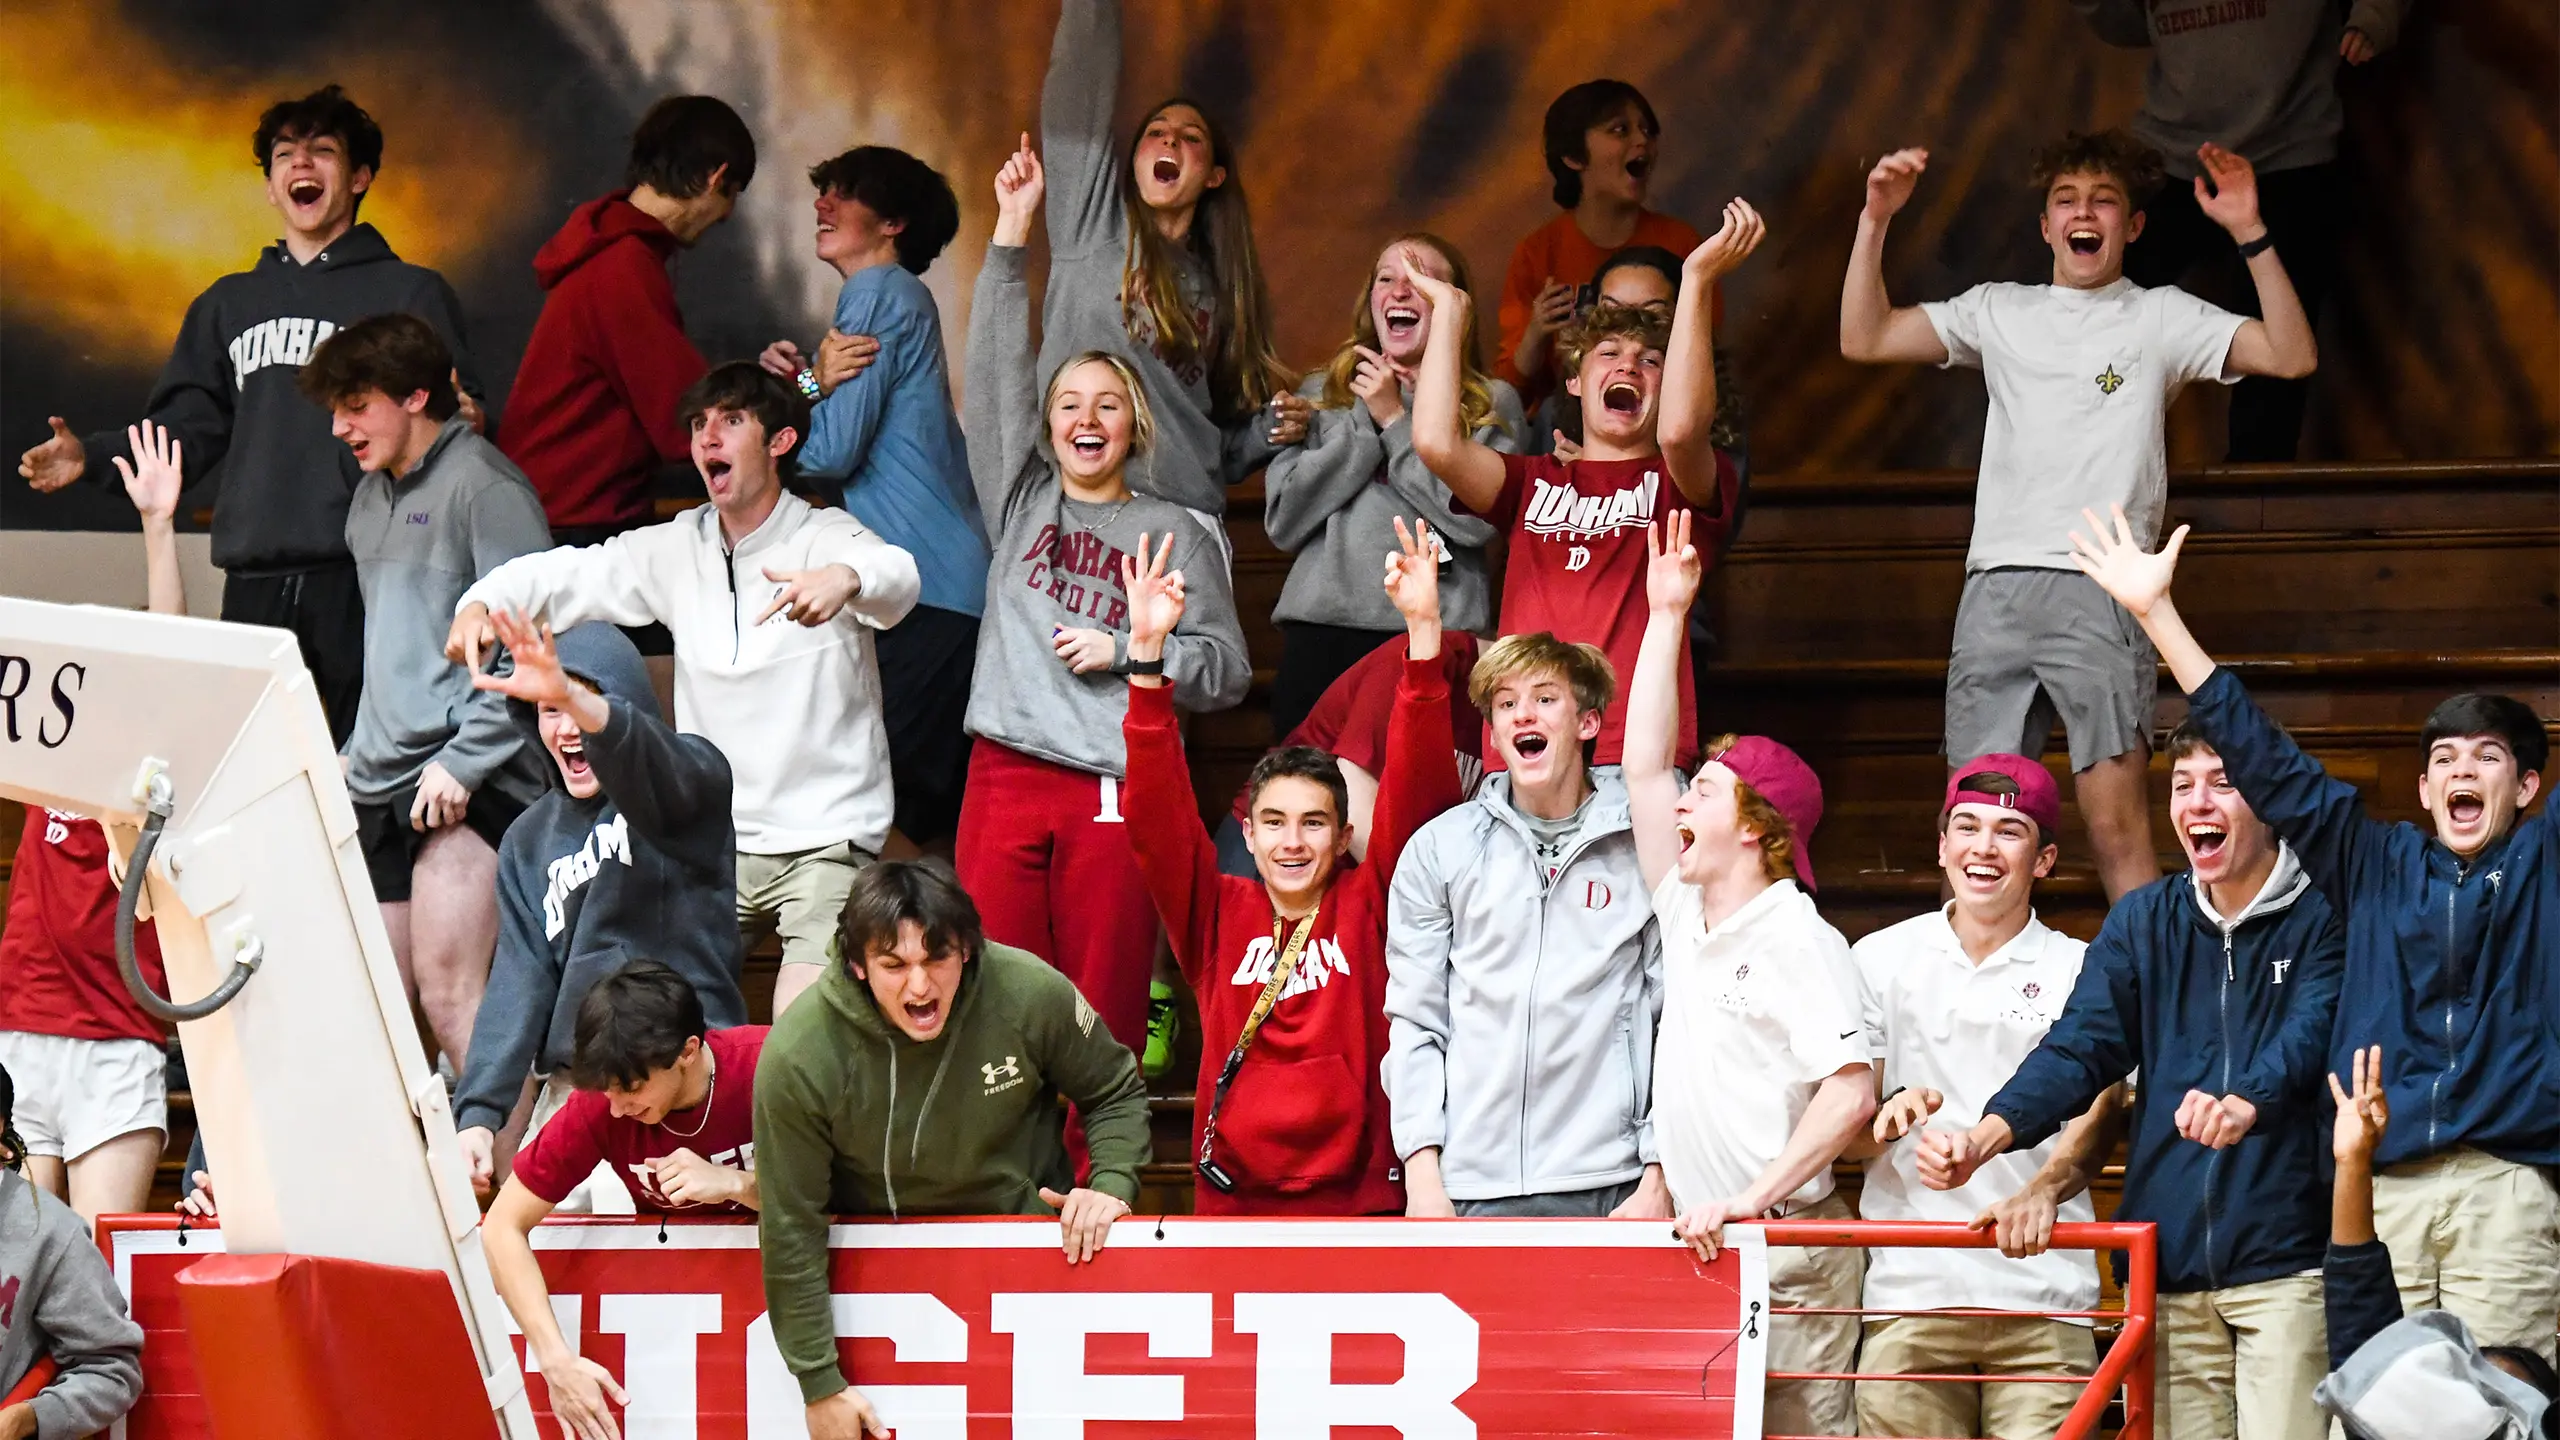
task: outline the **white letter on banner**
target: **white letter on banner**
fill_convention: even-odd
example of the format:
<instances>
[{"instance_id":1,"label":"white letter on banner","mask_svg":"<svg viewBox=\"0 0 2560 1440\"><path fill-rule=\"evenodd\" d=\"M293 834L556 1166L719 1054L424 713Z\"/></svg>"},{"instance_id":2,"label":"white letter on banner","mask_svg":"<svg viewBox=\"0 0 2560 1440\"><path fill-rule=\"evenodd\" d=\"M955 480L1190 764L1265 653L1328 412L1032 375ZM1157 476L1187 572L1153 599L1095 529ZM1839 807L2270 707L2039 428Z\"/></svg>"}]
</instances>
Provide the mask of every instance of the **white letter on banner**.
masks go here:
<instances>
[{"instance_id":1,"label":"white letter on banner","mask_svg":"<svg viewBox=\"0 0 2560 1440\"><path fill-rule=\"evenodd\" d=\"M1446 1297L1435 1293L1272 1293L1235 1296L1235 1330L1257 1336L1256 1440L1327 1440L1335 1426L1393 1427L1409 1440L1475 1440L1477 1424L1454 1404L1478 1379L1479 1323ZM1389 1385L1334 1383L1332 1343L1338 1334L1392 1334L1404 1342L1405 1374Z\"/></svg>"},{"instance_id":2,"label":"white letter on banner","mask_svg":"<svg viewBox=\"0 0 2560 1440\"><path fill-rule=\"evenodd\" d=\"M573 1354L579 1353L583 1296L575 1294L555 1294L550 1297L550 1308L565 1343ZM527 1374L540 1373L539 1357L528 1342L524 1355L524 1369ZM504 1316L507 1334L520 1337L523 1333L511 1311Z\"/></svg>"},{"instance_id":3,"label":"white letter on banner","mask_svg":"<svg viewBox=\"0 0 2560 1440\"><path fill-rule=\"evenodd\" d=\"M1093 1333L1146 1335L1149 1356L1161 1358L1206 1358L1213 1352L1212 1297L1209 1293L1000 1293L992 1297L992 1331L1013 1334L1014 1440L1083 1440L1086 1421L1180 1421L1186 1418L1183 1378L1163 1375L1088 1375L1085 1369L1086 1337Z\"/></svg>"},{"instance_id":4,"label":"white letter on banner","mask_svg":"<svg viewBox=\"0 0 2560 1440\"><path fill-rule=\"evenodd\" d=\"M621 1429L630 1440L695 1440L698 1417L696 1393L698 1336L720 1332L723 1300L717 1293L679 1293L671 1294L611 1294L600 1297L598 1332L626 1336L622 1382L629 1398Z\"/></svg>"},{"instance_id":5,"label":"white letter on banner","mask_svg":"<svg viewBox=\"0 0 2560 1440\"><path fill-rule=\"evenodd\" d=\"M891 1339L895 1359L902 1363L957 1363L968 1359L967 1322L932 1295L919 1293L833 1294L831 1301L833 1327L837 1337ZM746 1334L748 1440L806 1440L805 1415L799 1384L779 1354L768 1313L753 1320ZM966 1440L968 1411L966 1386L869 1385L849 1376L900 1440Z\"/></svg>"}]
</instances>

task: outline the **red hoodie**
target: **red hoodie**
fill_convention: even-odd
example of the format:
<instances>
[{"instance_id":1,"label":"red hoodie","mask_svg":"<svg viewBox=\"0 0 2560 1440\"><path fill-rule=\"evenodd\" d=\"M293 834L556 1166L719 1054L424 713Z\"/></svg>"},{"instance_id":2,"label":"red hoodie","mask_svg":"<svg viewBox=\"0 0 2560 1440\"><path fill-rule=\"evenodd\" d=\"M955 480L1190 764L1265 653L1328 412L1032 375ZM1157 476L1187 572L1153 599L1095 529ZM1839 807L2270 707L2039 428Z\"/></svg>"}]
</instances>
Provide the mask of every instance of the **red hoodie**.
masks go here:
<instances>
[{"instance_id":1,"label":"red hoodie","mask_svg":"<svg viewBox=\"0 0 2560 1440\"><path fill-rule=\"evenodd\" d=\"M529 340L502 416L499 447L532 480L552 528L629 525L653 518L648 479L653 468L689 458L689 435L674 413L680 396L709 366L685 334L666 263L680 243L660 222L629 203L626 189L583 204L534 258L535 276L549 294Z\"/></svg>"},{"instance_id":2,"label":"red hoodie","mask_svg":"<svg viewBox=\"0 0 2560 1440\"><path fill-rule=\"evenodd\" d=\"M1401 1213L1404 1201L1379 1072L1386 1045L1388 889L1398 855L1418 828L1460 801L1446 683L1438 661L1404 661L1365 865L1344 859L1324 897L1297 972L1258 1032L1220 1114L1218 1156L1240 1187L1230 1195L1194 1180L1198 1214L1340 1216ZM1132 687L1126 722L1128 815L1166 817L1164 822L1128 825L1133 850L1200 1011L1203 1036L1194 1117L1194 1153L1218 1075L1275 963L1273 906L1261 880L1222 876L1192 789L1169 687Z\"/></svg>"}]
</instances>

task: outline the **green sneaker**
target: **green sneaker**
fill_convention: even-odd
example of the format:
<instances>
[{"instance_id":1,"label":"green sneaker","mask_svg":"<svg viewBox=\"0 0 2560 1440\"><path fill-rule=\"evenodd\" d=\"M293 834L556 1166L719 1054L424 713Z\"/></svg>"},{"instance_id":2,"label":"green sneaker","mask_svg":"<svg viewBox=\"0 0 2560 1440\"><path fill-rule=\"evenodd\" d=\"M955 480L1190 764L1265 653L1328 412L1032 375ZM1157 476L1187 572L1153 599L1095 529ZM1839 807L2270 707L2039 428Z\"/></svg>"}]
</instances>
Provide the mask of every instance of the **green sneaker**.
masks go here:
<instances>
[{"instance_id":1,"label":"green sneaker","mask_svg":"<svg viewBox=\"0 0 2560 1440\"><path fill-rule=\"evenodd\" d=\"M1150 986L1148 1037L1142 1059L1142 1074L1149 1079L1157 1078L1172 1065L1180 1026L1179 1015L1172 986L1164 980L1154 980Z\"/></svg>"}]
</instances>

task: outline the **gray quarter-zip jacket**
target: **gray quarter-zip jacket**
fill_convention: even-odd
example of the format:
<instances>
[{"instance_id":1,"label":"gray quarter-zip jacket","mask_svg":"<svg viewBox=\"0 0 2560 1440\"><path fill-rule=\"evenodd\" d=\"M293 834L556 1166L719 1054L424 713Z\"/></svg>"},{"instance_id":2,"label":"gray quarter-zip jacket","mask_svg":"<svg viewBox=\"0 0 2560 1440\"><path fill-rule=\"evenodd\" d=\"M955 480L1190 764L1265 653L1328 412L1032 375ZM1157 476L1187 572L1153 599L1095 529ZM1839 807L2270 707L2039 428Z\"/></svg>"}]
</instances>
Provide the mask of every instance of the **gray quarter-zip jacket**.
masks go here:
<instances>
[{"instance_id":1,"label":"gray quarter-zip jacket","mask_svg":"<svg viewBox=\"0 0 2560 1440\"><path fill-rule=\"evenodd\" d=\"M1382 1075L1398 1158L1437 1146L1445 1192L1455 1201L1592 1190L1634 1179L1656 1158L1648 1117L1654 1040L1662 1002L1662 951L1632 837L1626 790L1615 776L1600 777L1555 880L1544 880L1530 831L1511 800L1508 775L1494 775L1473 799L1428 823L1404 850L1391 888L1386 1009L1391 1033Z\"/></svg>"},{"instance_id":2,"label":"gray quarter-zip jacket","mask_svg":"<svg viewBox=\"0 0 2560 1440\"><path fill-rule=\"evenodd\" d=\"M448 420L423 458L403 477L376 470L362 475L349 504L344 535L356 562L365 609L362 701L346 748L348 790L359 801L381 803L414 786L431 761L475 793L490 783L527 802L548 789L548 757L528 753L501 695L474 690L469 672L445 659L444 646L458 601L477 580L511 559L548 548L551 540L539 499L519 468L457 416Z\"/></svg>"}]
</instances>

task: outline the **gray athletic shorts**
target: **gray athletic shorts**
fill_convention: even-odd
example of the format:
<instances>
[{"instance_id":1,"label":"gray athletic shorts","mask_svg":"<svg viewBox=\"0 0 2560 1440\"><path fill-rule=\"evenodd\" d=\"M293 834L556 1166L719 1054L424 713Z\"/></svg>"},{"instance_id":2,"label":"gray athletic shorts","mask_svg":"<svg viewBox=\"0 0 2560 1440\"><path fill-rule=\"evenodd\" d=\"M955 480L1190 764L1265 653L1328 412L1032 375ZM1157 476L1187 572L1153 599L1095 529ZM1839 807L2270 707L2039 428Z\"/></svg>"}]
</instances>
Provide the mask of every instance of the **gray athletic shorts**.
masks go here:
<instances>
[{"instance_id":1,"label":"gray athletic shorts","mask_svg":"<svg viewBox=\"0 0 2560 1440\"><path fill-rule=\"evenodd\" d=\"M2041 755L2057 718L2067 733L2072 769L2077 772L2127 752L2147 752L2157 683L2156 655L2137 622L2091 580L2077 572L2001 567L1968 575L1959 604L1946 680L1944 750L1952 765L1996 752Z\"/></svg>"}]
</instances>

